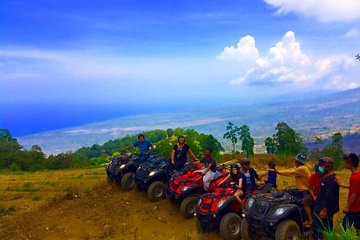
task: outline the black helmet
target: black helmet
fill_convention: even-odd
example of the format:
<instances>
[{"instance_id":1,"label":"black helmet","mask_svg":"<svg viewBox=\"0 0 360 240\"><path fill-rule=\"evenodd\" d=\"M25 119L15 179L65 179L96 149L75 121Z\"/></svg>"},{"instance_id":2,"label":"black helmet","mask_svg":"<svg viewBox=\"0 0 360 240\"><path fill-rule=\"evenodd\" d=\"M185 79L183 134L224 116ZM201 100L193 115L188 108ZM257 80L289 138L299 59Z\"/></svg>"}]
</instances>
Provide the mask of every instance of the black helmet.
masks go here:
<instances>
[{"instance_id":1,"label":"black helmet","mask_svg":"<svg viewBox=\"0 0 360 240\"><path fill-rule=\"evenodd\" d=\"M319 167L320 167L319 163L316 163L315 166L315 172L320 172Z\"/></svg>"},{"instance_id":2,"label":"black helmet","mask_svg":"<svg viewBox=\"0 0 360 240\"><path fill-rule=\"evenodd\" d=\"M241 159L240 163L242 166L248 164L250 164L250 160L248 158L245 158Z\"/></svg>"},{"instance_id":3,"label":"black helmet","mask_svg":"<svg viewBox=\"0 0 360 240\"><path fill-rule=\"evenodd\" d=\"M236 163L234 163L230 165L231 170L233 168L239 169L239 165Z\"/></svg>"},{"instance_id":4,"label":"black helmet","mask_svg":"<svg viewBox=\"0 0 360 240\"><path fill-rule=\"evenodd\" d=\"M307 159L307 155L302 153L298 154L295 156L295 161L303 165L304 165Z\"/></svg>"}]
</instances>

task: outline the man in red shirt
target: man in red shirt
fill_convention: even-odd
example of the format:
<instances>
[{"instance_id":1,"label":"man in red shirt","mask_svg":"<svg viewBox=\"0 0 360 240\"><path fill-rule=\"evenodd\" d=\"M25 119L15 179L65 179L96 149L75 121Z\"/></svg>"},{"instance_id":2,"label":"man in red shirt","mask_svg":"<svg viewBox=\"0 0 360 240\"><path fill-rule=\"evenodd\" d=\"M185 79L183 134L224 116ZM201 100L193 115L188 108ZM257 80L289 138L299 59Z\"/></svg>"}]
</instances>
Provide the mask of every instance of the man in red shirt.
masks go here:
<instances>
[{"instance_id":1,"label":"man in red shirt","mask_svg":"<svg viewBox=\"0 0 360 240\"><path fill-rule=\"evenodd\" d=\"M353 225L357 231L360 231L360 170L358 169L359 163L359 159L357 155L352 152L344 157L345 163L345 167L352 172L349 183L349 192L348 196L347 205L343 210L346 215L343 220L343 224L344 228L348 227Z\"/></svg>"},{"instance_id":2,"label":"man in red shirt","mask_svg":"<svg viewBox=\"0 0 360 240\"><path fill-rule=\"evenodd\" d=\"M319 192L320 188L321 180L323 176L323 172L322 174L319 169L319 164L315 164L315 173L313 173L310 177L308 181L309 189L309 193L304 197L302 201L304 205L304 208L308 218L308 220L304 222L304 227L311 227L313 223L312 211L311 208L314 207L316 198Z\"/></svg>"}]
</instances>

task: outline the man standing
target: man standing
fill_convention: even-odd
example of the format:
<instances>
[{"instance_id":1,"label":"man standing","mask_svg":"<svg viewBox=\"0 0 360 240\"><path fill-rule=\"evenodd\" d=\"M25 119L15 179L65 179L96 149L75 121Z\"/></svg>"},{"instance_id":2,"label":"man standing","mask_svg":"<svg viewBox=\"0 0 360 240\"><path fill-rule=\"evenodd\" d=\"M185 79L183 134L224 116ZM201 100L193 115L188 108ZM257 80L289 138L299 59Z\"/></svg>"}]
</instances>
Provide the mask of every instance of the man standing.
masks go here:
<instances>
[{"instance_id":1,"label":"man standing","mask_svg":"<svg viewBox=\"0 0 360 240\"><path fill-rule=\"evenodd\" d=\"M357 155L353 153L351 153L344 157L345 163L345 167L352 172L349 183L349 191L348 195L347 204L343 211L346 214L343 220L343 224L344 228L350 227L353 225L357 231L360 231L360 171L358 168L359 163L359 159Z\"/></svg>"},{"instance_id":2,"label":"man standing","mask_svg":"<svg viewBox=\"0 0 360 240\"><path fill-rule=\"evenodd\" d=\"M314 239L319 240L323 238L321 232L325 230L333 230L333 215L339 211L339 186L336 179L336 175L333 170L334 166L334 159L327 157L323 157L319 159L319 171L324 174L324 175L321 181L319 193L315 203L314 212Z\"/></svg>"},{"instance_id":3,"label":"man standing","mask_svg":"<svg viewBox=\"0 0 360 240\"><path fill-rule=\"evenodd\" d=\"M141 160L145 160L149 154L153 151L153 146L151 142L147 140L145 140L145 136L143 134L139 134L138 137L138 142L137 140L134 144L124 148L119 151L124 151L131 148L136 147L138 147L140 151L140 156Z\"/></svg>"},{"instance_id":4,"label":"man standing","mask_svg":"<svg viewBox=\"0 0 360 240\"><path fill-rule=\"evenodd\" d=\"M306 160L307 160L306 156L302 154L298 154L295 158L294 165L295 163L295 167L287 170L275 170L271 169L268 171L273 171L277 173L279 175L288 176L292 176L295 178L296 184L296 188L300 191L305 192L303 191L308 191L309 188L308 181L311 174L310 171L307 166L304 165Z\"/></svg>"}]
</instances>

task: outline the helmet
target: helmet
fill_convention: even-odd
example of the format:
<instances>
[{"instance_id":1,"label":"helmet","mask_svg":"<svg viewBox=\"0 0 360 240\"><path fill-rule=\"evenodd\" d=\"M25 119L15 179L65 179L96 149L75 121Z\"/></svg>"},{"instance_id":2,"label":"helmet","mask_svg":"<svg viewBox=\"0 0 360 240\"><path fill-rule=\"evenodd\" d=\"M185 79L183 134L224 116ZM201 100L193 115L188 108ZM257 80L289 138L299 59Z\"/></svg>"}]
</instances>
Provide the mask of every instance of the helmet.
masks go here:
<instances>
[{"instance_id":1,"label":"helmet","mask_svg":"<svg viewBox=\"0 0 360 240\"><path fill-rule=\"evenodd\" d=\"M230 165L231 170L233 168L239 169L239 165L236 163L234 163Z\"/></svg>"},{"instance_id":2,"label":"helmet","mask_svg":"<svg viewBox=\"0 0 360 240\"><path fill-rule=\"evenodd\" d=\"M295 157L295 161L303 165L304 165L307 159L307 156L305 154L301 153L299 155L298 153Z\"/></svg>"},{"instance_id":3,"label":"helmet","mask_svg":"<svg viewBox=\"0 0 360 240\"><path fill-rule=\"evenodd\" d=\"M321 158L320 158L318 162L320 166L324 168L325 172L332 170L334 166L334 160L332 158L328 157L323 157Z\"/></svg>"},{"instance_id":4,"label":"helmet","mask_svg":"<svg viewBox=\"0 0 360 240\"><path fill-rule=\"evenodd\" d=\"M334 164L334 160L332 158L328 157L321 157L318 161L319 165L332 165Z\"/></svg>"},{"instance_id":5,"label":"helmet","mask_svg":"<svg viewBox=\"0 0 360 240\"><path fill-rule=\"evenodd\" d=\"M250 164L250 160L246 158L242 158L244 159L241 159L240 163L242 166L248 164Z\"/></svg>"},{"instance_id":6,"label":"helmet","mask_svg":"<svg viewBox=\"0 0 360 240\"><path fill-rule=\"evenodd\" d=\"M316 163L315 166L315 172L320 172L319 167L320 167L319 163Z\"/></svg>"}]
</instances>

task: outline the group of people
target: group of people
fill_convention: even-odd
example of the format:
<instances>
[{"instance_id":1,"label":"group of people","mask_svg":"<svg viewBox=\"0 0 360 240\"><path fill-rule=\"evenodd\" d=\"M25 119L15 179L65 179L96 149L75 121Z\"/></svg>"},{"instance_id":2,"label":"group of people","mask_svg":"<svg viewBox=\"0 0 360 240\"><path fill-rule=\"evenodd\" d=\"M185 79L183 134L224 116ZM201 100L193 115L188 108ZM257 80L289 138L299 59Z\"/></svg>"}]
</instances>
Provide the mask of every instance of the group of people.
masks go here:
<instances>
[{"instance_id":1,"label":"group of people","mask_svg":"<svg viewBox=\"0 0 360 240\"><path fill-rule=\"evenodd\" d=\"M344 157L345 167L352 172L348 186L341 184L334 171L334 159L327 157L320 158L315 166L315 173L311 174L309 169L305 164L307 160L306 156L301 154L297 155L294 160L294 168L283 170L277 170L273 161L268 162L269 168L265 182L277 187L277 176L293 176L295 179L296 187L302 195L302 201L308 219L303 223L306 228L313 227L315 239L321 239L322 231L325 230L333 229L333 217L339 210L339 187L349 188L347 204L343 211L345 215L343 222L344 229L353 225L357 231L360 231L360 180L359 159L356 154L350 153ZM209 148L205 149L203 158L200 161L194 154L186 143L184 136L179 136L177 144L173 148L170 159L174 169L179 170L190 164L195 164L203 163L204 168L196 171L203 173L204 187L204 191L208 190L210 183L219 173L217 170L217 163L212 154L212 149ZM230 180L233 187L237 189L234 195L237 201L241 204L241 197L252 192L256 187L256 180L261 181L263 177L258 174L254 168L250 167L250 160L246 158L240 161L240 167L237 163L231 164L231 170L229 175L218 184L220 185ZM138 134L138 141L133 144L121 150L125 150L134 147L138 147L140 151L140 155L145 159L153 150L152 144L146 140L143 134ZM188 161L187 156L189 155L193 161Z\"/></svg>"},{"instance_id":2,"label":"group of people","mask_svg":"<svg viewBox=\"0 0 360 240\"><path fill-rule=\"evenodd\" d=\"M295 177L296 187L302 194L302 201L308 219L303 223L306 228L314 227L314 239L321 239L323 230L333 230L333 217L339 210L339 188L344 187L349 189L347 203L346 207L343 210L345 216L342 224L345 229L349 227L354 226L357 231L360 231L360 182L359 159L356 154L350 153L344 157L345 167L352 172L348 186L341 185L339 180L334 171L334 159L327 157L320 158L315 166L315 173L311 174L308 168L305 164L306 158L303 154L295 157L295 167L291 169L281 171L273 169L268 170L278 175L291 176Z\"/></svg>"}]
</instances>

